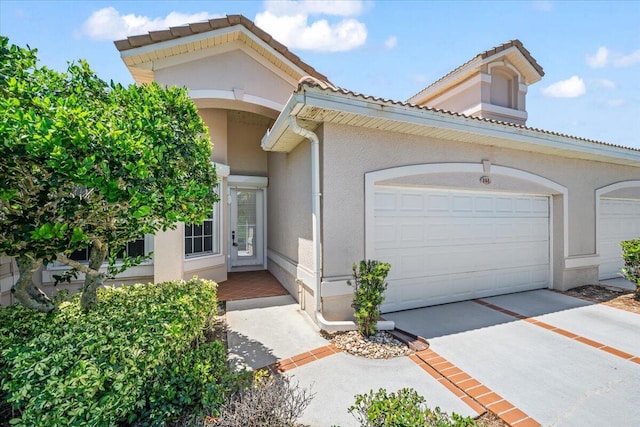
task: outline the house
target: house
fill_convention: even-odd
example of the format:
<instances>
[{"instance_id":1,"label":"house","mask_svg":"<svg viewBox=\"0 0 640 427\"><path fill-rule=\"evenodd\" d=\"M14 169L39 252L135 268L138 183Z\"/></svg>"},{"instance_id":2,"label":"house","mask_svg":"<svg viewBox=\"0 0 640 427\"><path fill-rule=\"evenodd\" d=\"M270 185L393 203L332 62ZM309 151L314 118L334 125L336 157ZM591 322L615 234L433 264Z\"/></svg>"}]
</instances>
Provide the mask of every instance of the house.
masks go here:
<instances>
[{"instance_id":1,"label":"house","mask_svg":"<svg viewBox=\"0 0 640 427\"><path fill-rule=\"evenodd\" d=\"M135 242L140 253L153 249L154 261L125 273L127 281L180 279L197 275L222 282L230 271L268 269L323 329L348 328L352 317L350 279L352 263L366 258L391 262L385 312L541 288L563 290L617 276L621 267L619 241L640 236L640 150L527 127L526 97L529 86L543 78L544 70L517 39L479 54L404 102L376 98L341 89L241 15L231 16L131 37L114 42L124 62L139 85L153 81L166 85L186 86L210 132L219 178L220 203L212 207L212 217L202 226L187 225ZM55 265L41 272L44 285L50 282Z\"/></svg>"}]
</instances>

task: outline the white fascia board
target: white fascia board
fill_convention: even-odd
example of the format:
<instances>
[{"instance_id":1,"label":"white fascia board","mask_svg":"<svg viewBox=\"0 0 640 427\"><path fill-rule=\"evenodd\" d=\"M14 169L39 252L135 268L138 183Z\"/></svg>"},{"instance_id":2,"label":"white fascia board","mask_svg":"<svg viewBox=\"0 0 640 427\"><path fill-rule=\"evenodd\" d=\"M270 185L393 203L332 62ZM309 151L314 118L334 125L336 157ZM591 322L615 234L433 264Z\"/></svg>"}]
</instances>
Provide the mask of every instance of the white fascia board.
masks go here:
<instances>
[{"instance_id":1,"label":"white fascia board","mask_svg":"<svg viewBox=\"0 0 640 427\"><path fill-rule=\"evenodd\" d=\"M542 76L535 68L531 63L524 55L516 46L511 46L511 47L495 55L486 58L482 60L481 65L482 65L496 61L496 57L507 57L511 54L515 54L521 57L523 61L526 65L526 70L522 71L518 70L519 73L524 75L526 78L528 74L534 74L537 78L529 84L539 81L542 77Z\"/></svg>"},{"instance_id":2,"label":"white fascia board","mask_svg":"<svg viewBox=\"0 0 640 427\"><path fill-rule=\"evenodd\" d=\"M288 118L291 115L296 115L302 107L305 98L304 95L297 93L293 93L285 105L280 114L271 128L267 130L261 141L261 146L264 151L272 151L274 147L280 138L286 131L289 127Z\"/></svg>"},{"instance_id":3,"label":"white fascia board","mask_svg":"<svg viewBox=\"0 0 640 427\"><path fill-rule=\"evenodd\" d=\"M349 113L408 123L422 126L439 128L469 133L475 133L486 136L555 149L574 151L635 162L640 165L640 152L629 151L617 147L583 141L571 138L538 132L532 130L481 121L478 119L461 117L414 107L402 105L397 105L367 100L348 95L336 93L329 93L316 88L306 88L304 102L307 105L335 111L344 111Z\"/></svg>"},{"instance_id":4,"label":"white fascia board","mask_svg":"<svg viewBox=\"0 0 640 427\"><path fill-rule=\"evenodd\" d=\"M120 52L121 58L133 57L150 53L151 52L176 47L181 45L204 40L221 35L230 34L234 32L240 31L257 44L266 50L270 52L280 60L285 63L296 72L303 76L308 74L283 55L243 26L237 24L232 26L191 35L139 47Z\"/></svg>"}]
</instances>

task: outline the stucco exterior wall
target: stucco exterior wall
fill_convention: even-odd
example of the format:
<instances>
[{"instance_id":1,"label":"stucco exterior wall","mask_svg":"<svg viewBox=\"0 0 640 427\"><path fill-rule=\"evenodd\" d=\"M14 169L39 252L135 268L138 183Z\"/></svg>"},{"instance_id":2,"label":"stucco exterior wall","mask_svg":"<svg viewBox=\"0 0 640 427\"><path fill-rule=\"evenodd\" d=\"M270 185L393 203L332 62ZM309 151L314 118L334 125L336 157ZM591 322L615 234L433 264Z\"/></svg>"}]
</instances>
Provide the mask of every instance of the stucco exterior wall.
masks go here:
<instances>
[{"instance_id":1,"label":"stucco exterior wall","mask_svg":"<svg viewBox=\"0 0 640 427\"><path fill-rule=\"evenodd\" d=\"M231 169L231 174L238 175L267 176L268 168L267 153L261 149L260 145L261 139L267 130L266 126L229 121L228 124L228 140L227 144L228 158L228 163Z\"/></svg>"},{"instance_id":2,"label":"stucco exterior wall","mask_svg":"<svg viewBox=\"0 0 640 427\"><path fill-rule=\"evenodd\" d=\"M290 153L280 153L272 152L268 153L269 184L268 191L268 250L269 254L268 267L271 272L288 290L294 297L298 297L299 287L295 282L297 278L308 278L313 268L312 246L311 175L311 152L309 143L302 143Z\"/></svg>"},{"instance_id":3,"label":"stucco exterior wall","mask_svg":"<svg viewBox=\"0 0 640 427\"><path fill-rule=\"evenodd\" d=\"M285 81L239 48L231 51L156 70L155 77L160 84L184 86L194 90L219 90L232 91L236 89L241 89L244 95L256 96L284 105L294 88L292 84Z\"/></svg>"},{"instance_id":4,"label":"stucco exterior wall","mask_svg":"<svg viewBox=\"0 0 640 427\"><path fill-rule=\"evenodd\" d=\"M482 94L481 81L478 79L472 86L467 88L452 96L450 95L449 90L442 95L427 103L427 106L447 110L461 112L475 106L481 102ZM455 91L455 88L450 89Z\"/></svg>"},{"instance_id":5,"label":"stucco exterior wall","mask_svg":"<svg viewBox=\"0 0 640 427\"><path fill-rule=\"evenodd\" d=\"M201 117L208 128L210 138L212 145L212 154L211 159L212 161L224 164L228 164L228 159L227 150L228 142L227 122L228 118L227 111L222 109L204 108L199 108L198 112Z\"/></svg>"},{"instance_id":6,"label":"stucco exterior wall","mask_svg":"<svg viewBox=\"0 0 640 427\"><path fill-rule=\"evenodd\" d=\"M407 165L426 163L480 163L487 158L493 164L517 169L541 176L568 188L568 257L595 254L595 189L620 181L640 179L640 169L611 164L538 154L528 152L462 143L326 123L324 130L323 155L323 225L324 229L323 268L324 279L341 278L349 275L351 264L365 257L365 235L364 176L367 172ZM492 191L492 185L485 186L476 181L472 185L463 178L441 177L440 185L457 185L487 191ZM563 251L555 248L562 233L557 228L562 226L562 221L557 218L554 222L554 257L564 257ZM505 183L507 190L528 192L536 189L525 186L520 190L513 182ZM593 277L593 273L562 272L564 276ZM562 197L554 197L554 214L561 205ZM500 180L496 177L493 185L499 185ZM554 276L559 277L560 272L554 270Z\"/></svg>"}]
</instances>

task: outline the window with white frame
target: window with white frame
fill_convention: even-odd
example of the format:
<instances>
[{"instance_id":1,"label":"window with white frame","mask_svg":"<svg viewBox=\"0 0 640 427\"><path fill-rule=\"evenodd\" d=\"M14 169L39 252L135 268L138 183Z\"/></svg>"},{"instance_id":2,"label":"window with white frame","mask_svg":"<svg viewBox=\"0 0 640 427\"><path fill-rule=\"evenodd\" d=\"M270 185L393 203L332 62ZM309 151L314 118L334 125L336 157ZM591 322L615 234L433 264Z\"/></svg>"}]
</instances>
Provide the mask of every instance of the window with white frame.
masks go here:
<instances>
[{"instance_id":1,"label":"window with white frame","mask_svg":"<svg viewBox=\"0 0 640 427\"><path fill-rule=\"evenodd\" d=\"M220 210L220 202L216 202L213 206L211 215L200 224L185 224L184 239L184 248L185 258L192 258L196 257L221 254L221 234L220 229L221 225ZM219 186L216 186L215 192L219 194Z\"/></svg>"},{"instance_id":2,"label":"window with white frame","mask_svg":"<svg viewBox=\"0 0 640 427\"><path fill-rule=\"evenodd\" d=\"M145 242L145 238L141 238L131 242L127 243L125 248L118 253L118 259L122 258L125 253L131 257L144 256L148 253ZM89 260L90 246L85 248L81 249L74 252L69 256L70 259L81 262L88 262Z\"/></svg>"}]
</instances>

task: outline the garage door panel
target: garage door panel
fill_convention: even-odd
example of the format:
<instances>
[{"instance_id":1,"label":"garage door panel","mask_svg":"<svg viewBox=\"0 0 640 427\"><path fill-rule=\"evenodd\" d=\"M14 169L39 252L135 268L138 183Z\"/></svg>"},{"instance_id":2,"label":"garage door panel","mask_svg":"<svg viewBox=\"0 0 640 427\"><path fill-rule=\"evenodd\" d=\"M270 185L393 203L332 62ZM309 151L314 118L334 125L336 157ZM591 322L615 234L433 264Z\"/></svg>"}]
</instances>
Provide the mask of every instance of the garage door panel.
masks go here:
<instances>
[{"instance_id":1,"label":"garage door panel","mask_svg":"<svg viewBox=\"0 0 640 427\"><path fill-rule=\"evenodd\" d=\"M544 196L518 196L465 191L432 190L396 187L376 190L376 207L374 211L375 257L392 265L388 280L390 284L383 310L390 311L531 289L546 288L550 282L549 229L549 198Z\"/></svg>"},{"instance_id":2,"label":"garage door panel","mask_svg":"<svg viewBox=\"0 0 640 427\"><path fill-rule=\"evenodd\" d=\"M383 312L390 312L426 306L491 296L508 293L537 289L546 287L548 282L548 271L546 267L539 268L512 269L508 271L492 270L481 272L477 272L473 275L461 273L450 275L389 280L389 286L386 293L387 298L382 307Z\"/></svg>"},{"instance_id":3,"label":"garage door panel","mask_svg":"<svg viewBox=\"0 0 640 427\"><path fill-rule=\"evenodd\" d=\"M620 199L610 199L602 198L600 202L599 235L599 253L600 257L599 278L602 280L611 278L620 277L620 273L623 266L620 243L622 241L640 237L640 200Z\"/></svg>"}]
</instances>

